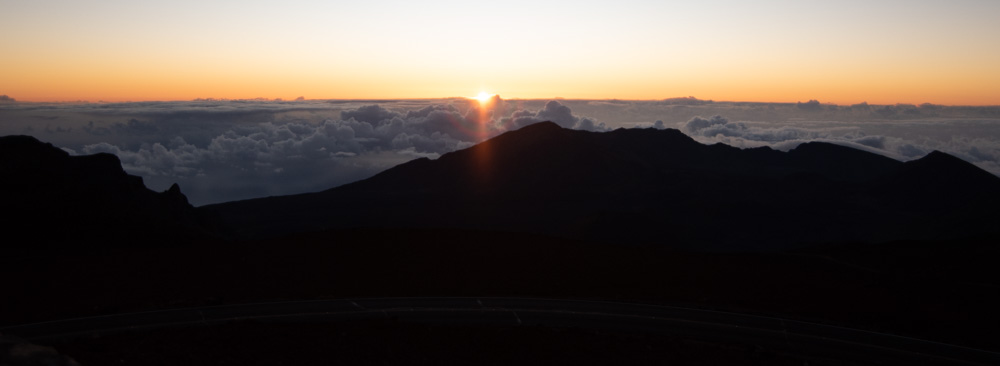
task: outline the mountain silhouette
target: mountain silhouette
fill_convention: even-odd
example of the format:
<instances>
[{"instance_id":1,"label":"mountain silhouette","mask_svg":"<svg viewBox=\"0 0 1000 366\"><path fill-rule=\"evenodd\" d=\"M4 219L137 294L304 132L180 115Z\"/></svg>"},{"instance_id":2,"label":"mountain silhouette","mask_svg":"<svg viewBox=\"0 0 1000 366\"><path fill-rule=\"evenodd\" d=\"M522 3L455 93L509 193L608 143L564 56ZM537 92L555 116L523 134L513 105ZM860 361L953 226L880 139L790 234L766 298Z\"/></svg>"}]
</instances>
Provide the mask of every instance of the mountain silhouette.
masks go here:
<instances>
[{"instance_id":1,"label":"mountain silhouette","mask_svg":"<svg viewBox=\"0 0 1000 366\"><path fill-rule=\"evenodd\" d=\"M789 151L702 144L676 130L624 129L601 133L565 129L542 121L434 159L416 159L357 182L319 192L192 207L176 185L162 193L149 190L138 177L127 174L113 154L75 156L28 136L0 137L0 192L4 209L1 276L12 279L0 303L0 326L60 319L172 308L295 300L444 296L586 299L689 306L833 324L997 350L997 333L982 324L997 324L997 231L1000 178L940 151L908 163L829 143L805 143ZM145 343L190 349L188 337ZM365 337L382 346L384 332ZM105 354L144 348L126 346ZM142 331L127 334L141 341Z\"/></svg>"},{"instance_id":2,"label":"mountain silhouette","mask_svg":"<svg viewBox=\"0 0 1000 366\"><path fill-rule=\"evenodd\" d=\"M949 239L995 233L996 203L1000 203L1000 178L940 151L907 163L848 147L819 142L806 143L786 153L767 148L740 149L722 144L704 145L674 129L623 129L602 133L565 129L552 122L540 122L496 137L466 149L445 154L435 160L421 158L394 167L370 178L321 192L225 203L204 207L219 214L234 230L248 237L276 236L299 232L349 228L456 228L526 232L600 241L717 250L767 250L834 242L866 242Z\"/></svg>"},{"instance_id":3,"label":"mountain silhouette","mask_svg":"<svg viewBox=\"0 0 1000 366\"><path fill-rule=\"evenodd\" d=\"M142 178L127 174L116 156L104 153L82 156L70 156L67 152L29 136L0 136L0 193L3 197L5 218L3 225L6 235L21 237L3 241L6 250L29 251L55 249L91 249L96 246L125 245L168 244L180 239L190 239L209 236L212 230L204 216L191 206L176 184L163 192L155 192L145 187Z\"/></svg>"}]
</instances>

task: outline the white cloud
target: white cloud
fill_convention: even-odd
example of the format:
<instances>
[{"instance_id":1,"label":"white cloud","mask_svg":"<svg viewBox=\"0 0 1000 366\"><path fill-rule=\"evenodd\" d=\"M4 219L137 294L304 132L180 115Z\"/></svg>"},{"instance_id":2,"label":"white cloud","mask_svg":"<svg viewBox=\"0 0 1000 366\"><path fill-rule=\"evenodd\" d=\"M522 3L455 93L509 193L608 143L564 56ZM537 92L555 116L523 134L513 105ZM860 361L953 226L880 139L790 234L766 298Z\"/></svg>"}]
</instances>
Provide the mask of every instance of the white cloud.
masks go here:
<instances>
[{"instance_id":1,"label":"white cloud","mask_svg":"<svg viewBox=\"0 0 1000 366\"><path fill-rule=\"evenodd\" d=\"M505 107L502 99L495 98L491 108L482 111L475 105L463 112L452 104L435 104L405 111L396 111L377 105L366 105L341 111L340 117L314 121L289 119L250 123L239 123L212 120L220 114L183 110L146 121L134 118L99 129L92 122L86 127L93 137L102 141L84 145L79 152L86 154L105 152L117 155L128 172L146 177L153 182L179 181L193 203L199 204L277 194L289 194L326 189L371 175L392 165L417 157L436 158L445 153L465 148L508 129L493 116ZM574 116L569 108L552 101L541 111L517 111L515 115L529 117L532 122L553 118L566 125L590 130L605 129L604 125L587 118ZM181 132L170 124L180 118L197 121L210 128ZM139 136L156 135L176 131L172 138L149 142L129 143ZM107 141L122 138L124 143L115 144ZM253 110L243 110L247 116L253 114ZM215 131L212 135L200 131ZM395 152L387 156L382 152Z\"/></svg>"},{"instance_id":2,"label":"white cloud","mask_svg":"<svg viewBox=\"0 0 1000 366\"><path fill-rule=\"evenodd\" d=\"M264 100L120 103L116 104L44 104L16 103L0 109L0 134L37 133L39 138L76 153L110 152L119 156L128 172L142 176L153 189L162 190L177 181L194 204L322 190L367 177L417 156L435 158L445 153L470 146L486 138L539 121L551 120L564 127L600 131L616 127L676 127L704 143L720 142L739 147L769 146L785 151L808 141L825 141L850 146L904 160L918 158L935 149L950 153L1000 176L1000 120L995 119L996 107L890 107L895 110L914 110L921 113L899 113L889 120L874 112L885 106L828 107L818 111L804 111L795 104L705 102L687 98L659 101L495 100L481 111L478 102L462 99L419 100L370 102L305 100L283 102ZM974 117L944 117L962 114ZM717 115L730 117L693 117Z\"/></svg>"},{"instance_id":3,"label":"white cloud","mask_svg":"<svg viewBox=\"0 0 1000 366\"><path fill-rule=\"evenodd\" d=\"M604 124L587 117L578 117L574 115L569 107L555 100L546 103L543 109L533 113L529 111L522 110L513 112L511 116L501 120L501 125L509 129L516 129L534 123L544 121L551 121L559 125L564 128L568 128L592 131L607 131L608 127Z\"/></svg>"},{"instance_id":4,"label":"white cloud","mask_svg":"<svg viewBox=\"0 0 1000 366\"><path fill-rule=\"evenodd\" d=\"M942 151L959 157L995 174L1000 175L1000 142L995 135L975 138L954 136L947 140L927 137L916 139L882 135L871 135L864 133L865 129L887 128L873 122L861 124L815 124L805 127L796 127L756 122L732 122L720 116L714 116L710 118L695 117L678 125L683 132L704 143L720 142L742 148L766 146L785 151L792 149L802 143L813 141L829 142L880 154L903 161L919 158L934 150ZM929 123L919 122L892 122L891 128L907 128L911 130L931 131L935 128L947 127L948 121Z\"/></svg>"}]
</instances>

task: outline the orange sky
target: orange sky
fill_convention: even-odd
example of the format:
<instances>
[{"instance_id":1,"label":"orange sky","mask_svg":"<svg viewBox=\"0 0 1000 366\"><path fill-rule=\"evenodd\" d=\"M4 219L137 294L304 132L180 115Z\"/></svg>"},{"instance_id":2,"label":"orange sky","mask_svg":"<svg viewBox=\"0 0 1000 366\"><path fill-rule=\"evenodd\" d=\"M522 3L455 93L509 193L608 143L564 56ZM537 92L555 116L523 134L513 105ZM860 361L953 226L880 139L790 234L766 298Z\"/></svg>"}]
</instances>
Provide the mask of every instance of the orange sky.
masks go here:
<instances>
[{"instance_id":1,"label":"orange sky","mask_svg":"<svg viewBox=\"0 0 1000 366\"><path fill-rule=\"evenodd\" d=\"M802 4L791 1L712 1L685 5L631 0L602 6L514 1L504 6L441 1L432 4L386 1L348 5L303 1L282 4L252 0L232 5L189 1L105 2L98 4L44 0L6 4L0 15L0 50L0 92L21 101L127 101L214 98L421 98L469 96L484 90L507 98L656 99L692 95L702 99L789 102L815 99L830 103L1000 105L1000 46L1000 23L991 18L1000 13L1000 2L961 0L944 3L929 1L839 2L835 4Z\"/></svg>"}]
</instances>

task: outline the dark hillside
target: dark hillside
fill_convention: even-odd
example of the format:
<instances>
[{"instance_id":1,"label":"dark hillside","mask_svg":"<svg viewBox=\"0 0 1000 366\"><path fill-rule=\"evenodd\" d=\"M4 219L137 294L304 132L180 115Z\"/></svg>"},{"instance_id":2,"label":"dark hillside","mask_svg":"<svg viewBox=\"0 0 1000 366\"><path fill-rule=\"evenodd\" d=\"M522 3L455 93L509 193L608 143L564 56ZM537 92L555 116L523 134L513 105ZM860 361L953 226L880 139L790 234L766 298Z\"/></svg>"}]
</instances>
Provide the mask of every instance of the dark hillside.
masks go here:
<instances>
[{"instance_id":1,"label":"dark hillside","mask_svg":"<svg viewBox=\"0 0 1000 366\"><path fill-rule=\"evenodd\" d=\"M0 192L6 217L2 222L4 234L9 236L3 245L10 253L43 252L55 249L64 250L88 250L123 245L169 244L173 241L212 237L212 225L189 204L177 185L158 193L145 188L142 178L125 173L118 158L110 154L98 154L85 156L71 156L64 151L29 136L0 136Z\"/></svg>"},{"instance_id":2,"label":"dark hillside","mask_svg":"<svg viewBox=\"0 0 1000 366\"><path fill-rule=\"evenodd\" d=\"M543 122L509 132L469 148L443 155L438 160L420 159L400 165L368 179L317 193L234 202L205 207L219 213L237 230L251 238L317 230L360 227L462 228L528 232L629 244L666 244L694 249L723 250L772 250L844 241L875 242L914 239L952 239L997 231L985 221L1000 219L992 203L1000 196L1000 179L968 163L939 152L907 164L875 154L827 143L806 143L786 153L765 148L744 150L720 144L704 146L676 130L636 129L597 133L563 129L553 123ZM968 223L969 212L974 212L978 219Z\"/></svg>"}]
</instances>

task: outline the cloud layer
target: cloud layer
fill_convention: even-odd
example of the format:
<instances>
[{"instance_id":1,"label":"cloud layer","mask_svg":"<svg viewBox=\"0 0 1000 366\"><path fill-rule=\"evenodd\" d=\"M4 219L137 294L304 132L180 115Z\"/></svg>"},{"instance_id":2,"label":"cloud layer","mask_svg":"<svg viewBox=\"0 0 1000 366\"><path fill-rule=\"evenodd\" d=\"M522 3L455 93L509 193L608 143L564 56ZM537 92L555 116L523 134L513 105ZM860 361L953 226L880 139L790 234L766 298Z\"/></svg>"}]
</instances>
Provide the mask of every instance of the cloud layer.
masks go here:
<instances>
[{"instance_id":1,"label":"cloud layer","mask_svg":"<svg viewBox=\"0 0 1000 366\"><path fill-rule=\"evenodd\" d=\"M464 111L453 104L433 104L404 111L392 110L376 104L342 110L339 117L318 121L283 119L269 115L271 122L224 124L214 119L204 133L178 130L177 120L196 121L230 116L233 112L180 112L142 120L134 118L104 126L89 122L81 130L97 139L125 139L118 143L103 141L84 145L72 152L86 154L105 152L119 156L128 172L143 176L155 186L178 180L193 203L201 204L274 195L292 194L326 189L367 177L387 168L416 157L436 158L442 154L464 148L508 130L543 120L552 120L567 127L594 130L606 129L603 124L588 118L574 116L569 108L554 100L538 111L514 110L511 117L497 118L506 106L501 99L496 98L486 107L471 105ZM171 136L169 140L135 143L128 138ZM251 120L259 118L262 111L239 111L239 115Z\"/></svg>"},{"instance_id":2,"label":"cloud layer","mask_svg":"<svg viewBox=\"0 0 1000 366\"><path fill-rule=\"evenodd\" d=\"M533 123L544 121L552 121L564 128L578 129L589 131L607 131L608 129L605 124L596 121L590 118L574 116L570 108L556 101L550 101L545 104L544 108L536 112L524 110L514 112L510 117L501 120L502 125L510 129L517 129Z\"/></svg>"},{"instance_id":3,"label":"cloud layer","mask_svg":"<svg viewBox=\"0 0 1000 366\"><path fill-rule=\"evenodd\" d=\"M811 141L821 141L834 143L880 154L904 161L919 158L934 150L940 150L957 156L995 174L1000 175L1000 139L984 137L964 137L954 136L949 139L931 139L926 137L916 140L890 136L866 134L863 126L838 124L818 124L808 127L784 126L776 126L772 124L747 122L732 122L721 116L717 115L709 118L694 117L685 122L678 124L680 129L687 134L704 143L714 143L719 142L733 146L743 148L766 146L785 151L792 149L800 144ZM926 122L897 123L892 127L930 130ZM938 128L947 123L938 121Z\"/></svg>"},{"instance_id":4,"label":"cloud layer","mask_svg":"<svg viewBox=\"0 0 1000 366\"><path fill-rule=\"evenodd\" d=\"M814 102L777 104L712 102L689 97L658 101L504 100L496 96L486 104L464 98L430 100L368 101L312 100L288 101L260 100L211 100L102 104L51 104L9 103L0 105L0 134L29 134L78 154L108 152L119 155L128 172L143 176L148 186L161 191L177 181L194 205L266 196L318 191L361 179L416 157L437 157L507 131L548 119L566 128L599 131L615 128L677 128L705 143L721 142L739 147L769 146L786 151L806 141L827 141L875 152L902 160L916 159L935 149L951 153L1000 176L1000 118L990 118L998 109L988 107L892 106L859 105L835 106ZM970 114L976 117L949 117Z\"/></svg>"}]
</instances>

